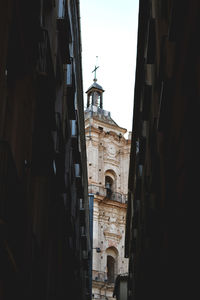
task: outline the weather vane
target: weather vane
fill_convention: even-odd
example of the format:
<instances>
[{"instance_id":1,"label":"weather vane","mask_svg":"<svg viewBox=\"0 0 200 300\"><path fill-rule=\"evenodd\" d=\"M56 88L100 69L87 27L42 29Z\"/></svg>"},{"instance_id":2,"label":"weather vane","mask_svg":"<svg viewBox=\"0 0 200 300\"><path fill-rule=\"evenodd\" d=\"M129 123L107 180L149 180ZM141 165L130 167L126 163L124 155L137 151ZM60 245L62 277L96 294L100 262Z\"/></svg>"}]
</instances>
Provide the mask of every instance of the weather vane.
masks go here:
<instances>
[{"instance_id":1,"label":"weather vane","mask_svg":"<svg viewBox=\"0 0 200 300\"><path fill-rule=\"evenodd\" d=\"M97 61L96 60L96 64L94 69L92 72L93 73L94 71L94 79L92 80L97 81L96 75L96 71L99 67L100 66L96 66L97 65ZM95 57L98 58L98 56Z\"/></svg>"}]
</instances>

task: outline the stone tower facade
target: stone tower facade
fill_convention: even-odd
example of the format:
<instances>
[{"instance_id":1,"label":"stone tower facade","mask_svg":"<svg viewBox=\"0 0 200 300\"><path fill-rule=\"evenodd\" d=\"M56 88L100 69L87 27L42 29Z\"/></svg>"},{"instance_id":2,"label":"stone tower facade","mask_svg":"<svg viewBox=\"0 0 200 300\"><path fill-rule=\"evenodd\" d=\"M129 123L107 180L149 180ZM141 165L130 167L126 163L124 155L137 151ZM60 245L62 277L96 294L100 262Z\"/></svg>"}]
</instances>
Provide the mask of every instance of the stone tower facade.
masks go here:
<instances>
[{"instance_id":1,"label":"stone tower facade","mask_svg":"<svg viewBox=\"0 0 200 300\"><path fill-rule=\"evenodd\" d=\"M87 107L85 111L85 124L86 140L88 175L88 185L90 200L92 207L93 228L92 265L92 297L96 299L112 299L115 279L118 274L123 274L128 272L128 259L124 257L124 246L126 218L128 183L129 160L131 139L131 131L127 140L124 136L127 130L117 125L111 117L110 112L103 109L103 88L97 82L95 77L94 82L87 91Z\"/></svg>"}]
</instances>

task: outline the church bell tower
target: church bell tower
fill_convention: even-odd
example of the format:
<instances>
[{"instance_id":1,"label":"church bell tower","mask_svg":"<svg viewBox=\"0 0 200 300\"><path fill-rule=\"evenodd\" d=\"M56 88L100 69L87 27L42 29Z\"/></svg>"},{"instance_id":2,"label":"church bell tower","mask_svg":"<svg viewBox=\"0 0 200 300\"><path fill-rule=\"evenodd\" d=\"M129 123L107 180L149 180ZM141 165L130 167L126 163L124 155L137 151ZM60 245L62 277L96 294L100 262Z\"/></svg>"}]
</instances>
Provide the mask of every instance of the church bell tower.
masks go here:
<instances>
[{"instance_id":1,"label":"church bell tower","mask_svg":"<svg viewBox=\"0 0 200 300\"><path fill-rule=\"evenodd\" d=\"M92 241L92 299L107 300L114 300L113 295L114 286L117 275L128 273L128 259L124 257L125 232L127 201L129 160L131 140L124 137L127 130L121 127L112 119L109 111L104 110L103 105L103 97L104 89L97 83L96 72L97 68L95 66L93 83L86 92L87 96L87 106L85 112L85 127L86 141L88 180L89 201L92 214L92 224L93 228Z\"/></svg>"}]
</instances>

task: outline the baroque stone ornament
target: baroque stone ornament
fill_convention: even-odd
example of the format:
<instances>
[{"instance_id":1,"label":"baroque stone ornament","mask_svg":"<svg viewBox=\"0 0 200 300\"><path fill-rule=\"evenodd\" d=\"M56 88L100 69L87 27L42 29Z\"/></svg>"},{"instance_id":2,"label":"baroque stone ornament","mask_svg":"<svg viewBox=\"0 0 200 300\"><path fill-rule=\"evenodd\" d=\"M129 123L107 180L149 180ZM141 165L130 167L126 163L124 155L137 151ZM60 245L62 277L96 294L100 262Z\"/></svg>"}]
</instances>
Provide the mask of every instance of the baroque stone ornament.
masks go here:
<instances>
[{"instance_id":1,"label":"baroque stone ornament","mask_svg":"<svg viewBox=\"0 0 200 300\"><path fill-rule=\"evenodd\" d=\"M116 150L114 146L115 145L109 144L107 149L109 154L113 156L117 155L116 154Z\"/></svg>"}]
</instances>

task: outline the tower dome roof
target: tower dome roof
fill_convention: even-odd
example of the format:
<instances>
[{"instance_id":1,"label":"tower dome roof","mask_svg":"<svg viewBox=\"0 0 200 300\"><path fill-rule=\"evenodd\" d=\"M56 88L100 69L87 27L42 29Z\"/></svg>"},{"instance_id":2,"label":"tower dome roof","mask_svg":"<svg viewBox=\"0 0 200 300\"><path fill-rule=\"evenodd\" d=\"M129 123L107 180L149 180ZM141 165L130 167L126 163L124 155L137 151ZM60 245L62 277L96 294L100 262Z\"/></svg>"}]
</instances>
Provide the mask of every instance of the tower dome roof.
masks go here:
<instances>
[{"instance_id":1,"label":"tower dome roof","mask_svg":"<svg viewBox=\"0 0 200 300\"><path fill-rule=\"evenodd\" d=\"M95 80L94 83L90 86L86 92L87 93L92 89L94 88L102 91L103 93L104 91L104 89L102 88L103 87L98 84L97 83Z\"/></svg>"}]
</instances>

